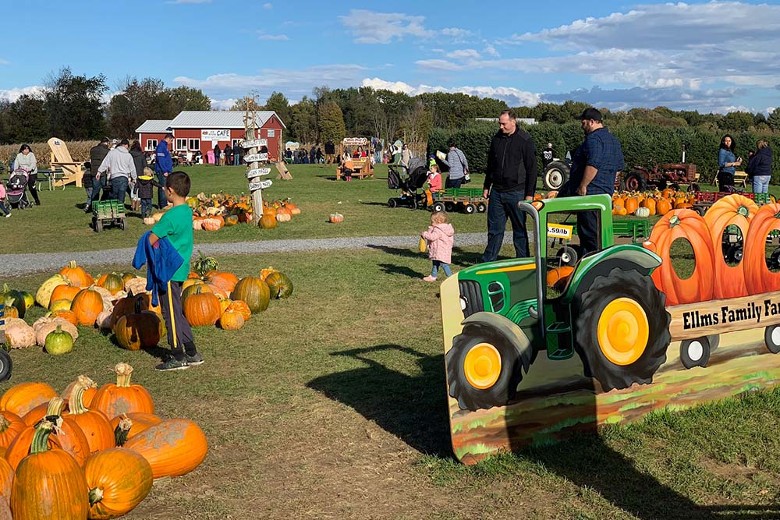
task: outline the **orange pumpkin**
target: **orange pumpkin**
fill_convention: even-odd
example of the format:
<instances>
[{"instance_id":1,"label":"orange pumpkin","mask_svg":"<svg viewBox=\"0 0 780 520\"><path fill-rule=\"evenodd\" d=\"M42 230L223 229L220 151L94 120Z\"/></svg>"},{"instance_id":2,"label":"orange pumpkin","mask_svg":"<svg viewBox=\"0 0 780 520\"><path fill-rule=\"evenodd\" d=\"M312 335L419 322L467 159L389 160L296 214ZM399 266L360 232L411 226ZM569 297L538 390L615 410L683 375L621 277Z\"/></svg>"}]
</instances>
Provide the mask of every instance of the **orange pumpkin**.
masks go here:
<instances>
[{"instance_id":1,"label":"orange pumpkin","mask_svg":"<svg viewBox=\"0 0 780 520\"><path fill-rule=\"evenodd\" d=\"M149 493L153 484L153 477L151 465L139 454L133 451L122 448L111 448L104 451L94 453L87 459L84 470L88 490L90 507L89 514L89 519L109 519L124 515L136 507Z\"/></svg>"},{"instance_id":2,"label":"orange pumpkin","mask_svg":"<svg viewBox=\"0 0 780 520\"><path fill-rule=\"evenodd\" d=\"M770 232L774 230L780 230L780 203L769 203L760 207L753 217L744 240L744 254L742 264L747 294L758 294L766 292L772 292L780 290L780 272L773 272L769 270L766 260L766 245L765 241Z\"/></svg>"},{"instance_id":3,"label":"orange pumpkin","mask_svg":"<svg viewBox=\"0 0 780 520\"><path fill-rule=\"evenodd\" d=\"M81 288L74 285L62 284L55 287L51 294L50 304L55 301L60 300L66 300L72 302L75 297L81 290Z\"/></svg>"},{"instance_id":4,"label":"orange pumpkin","mask_svg":"<svg viewBox=\"0 0 780 520\"><path fill-rule=\"evenodd\" d=\"M65 519L87 518L89 509L88 490L84 473L72 456L61 449L51 448L49 441L55 426L51 421L43 421L35 432L27 440L28 444L23 451L30 452L18 463L12 486L10 505L16 519L36 519L40 518Z\"/></svg>"},{"instance_id":5,"label":"orange pumpkin","mask_svg":"<svg viewBox=\"0 0 780 520\"><path fill-rule=\"evenodd\" d=\"M10 501L14 474L14 470L4 458L0 457L0 497L6 502ZM9 510L9 516L4 516L0 515L0 518L11 518Z\"/></svg>"},{"instance_id":6,"label":"orange pumpkin","mask_svg":"<svg viewBox=\"0 0 780 520\"><path fill-rule=\"evenodd\" d=\"M125 442L125 448L135 451L144 457L151 465L154 478L171 477L183 475L193 470L204 460L208 450L208 444L205 434L195 422L187 419L170 419L152 427Z\"/></svg>"},{"instance_id":7,"label":"orange pumpkin","mask_svg":"<svg viewBox=\"0 0 780 520\"><path fill-rule=\"evenodd\" d=\"M70 284L81 288L91 286L94 282L94 278L74 261L70 261L67 265L61 268L59 273L69 280Z\"/></svg>"},{"instance_id":8,"label":"orange pumpkin","mask_svg":"<svg viewBox=\"0 0 780 520\"><path fill-rule=\"evenodd\" d=\"M629 197L625 199L625 208L627 214L633 214L639 206L638 198L634 197Z\"/></svg>"},{"instance_id":9,"label":"orange pumpkin","mask_svg":"<svg viewBox=\"0 0 780 520\"><path fill-rule=\"evenodd\" d=\"M242 300L231 300L229 306L224 310L229 310L239 312L243 317L245 321L249 320L252 314L251 310L246 302Z\"/></svg>"},{"instance_id":10,"label":"orange pumpkin","mask_svg":"<svg viewBox=\"0 0 780 520\"><path fill-rule=\"evenodd\" d=\"M98 390L92 402L92 408L102 411L110 420L123 413L139 412L154 413L154 403L150 394L143 386L131 383L132 367L126 363L120 363L115 366L114 370L117 375L116 383L108 383L101 386Z\"/></svg>"},{"instance_id":11,"label":"orange pumpkin","mask_svg":"<svg viewBox=\"0 0 780 520\"><path fill-rule=\"evenodd\" d=\"M566 282L575 269L571 266L562 266L554 268L548 270L546 278L547 287L561 288Z\"/></svg>"},{"instance_id":12,"label":"orange pumpkin","mask_svg":"<svg viewBox=\"0 0 780 520\"><path fill-rule=\"evenodd\" d=\"M60 317L64 319L70 323L74 325L78 325L78 319L74 311L68 310L56 310L51 312L51 317Z\"/></svg>"},{"instance_id":13,"label":"orange pumpkin","mask_svg":"<svg viewBox=\"0 0 780 520\"><path fill-rule=\"evenodd\" d=\"M114 332L117 343L123 348L133 351L155 347L164 335L164 329L162 321L153 311L141 311L136 313L131 314L120 317L114 327Z\"/></svg>"},{"instance_id":14,"label":"orange pumpkin","mask_svg":"<svg viewBox=\"0 0 780 520\"><path fill-rule=\"evenodd\" d=\"M666 305L674 305L712 300L714 283L713 260L714 251L708 228L702 217L692 210L680 209L667 214L656 223L647 242L643 245L661 257L662 263L652 274L652 278L657 288L666 294ZM670 256L671 246L676 239L687 239L695 253L695 268L692 276L686 279L681 279L674 270Z\"/></svg>"},{"instance_id":15,"label":"orange pumpkin","mask_svg":"<svg viewBox=\"0 0 780 520\"><path fill-rule=\"evenodd\" d=\"M162 422L162 419L155 414L139 412L134 412L126 414L122 414L112 419L111 422L112 430L116 433L122 420L129 421L125 430L121 444L118 441L117 445L123 445L126 441L141 433L149 428Z\"/></svg>"},{"instance_id":16,"label":"orange pumpkin","mask_svg":"<svg viewBox=\"0 0 780 520\"><path fill-rule=\"evenodd\" d=\"M245 323L245 320L243 316L239 311L235 310L229 310L229 309L222 313L219 319L219 325L221 329L228 330L237 330L243 327Z\"/></svg>"},{"instance_id":17,"label":"orange pumpkin","mask_svg":"<svg viewBox=\"0 0 780 520\"><path fill-rule=\"evenodd\" d=\"M25 382L16 384L7 390L0 398L0 410L9 411L20 417L22 417L38 405L49 402L51 398L57 396L56 390L46 383L40 382Z\"/></svg>"},{"instance_id":18,"label":"orange pumpkin","mask_svg":"<svg viewBox=\"0 0 780 520\"><path fill-rule=\"evenodd\" d=\"M103 311L103 299L99 292L91 289L82 289L74 298L70 309L75 312L79 325L94 326L98 314Z\"/></svg>"},{"instance_id":19,"label":"orange pumpkin","mask_svg":"<svg viewBox=\"0 0 780 520\"><path fill-rule=\"evenodd\" d=\"M83 402L83 395L87 388L81 384L76 384L72 390L69 401L69 412L64 412L63 417L68 417L80 427L86 438L91 453L113 447L114 445L114 433L108 418L101 411L87 409Z\"/></svg>"},{"instance_id":20,"label":"orange pumpkin","mask_svg":"<svg viewBox=\"0 0 780 520\"><path fill-rule=\"evenodd\" d=\"M648 208L650 216L657 214L656 213L656 208L657 202L655 198L651 197L646 197L639 206Z\"/></svg>"},{"instance_id":21,"label":"orange pumpkin","mask_svg":"<svg viewBox=\"0 0 780 520\"><path fill-rule=\"evenodd\" d=\"M204 282L213 289L219 289L214 293L221 292L226 294L230 294L238 281L238 277L232 272L212 270L207 272L203 277Z\"/></svg>"},{"instance_id":22,"label":"orange pumpkin","mask_svg":"<svg viewBox=\"0 0 780 520\"><path fill-rule=\"evenodd\" d=\"M726 263L723 254L718 254L724 230L729 226L735 226L739 228L744 241L747 234L750 222L758 210L758 205L752 200L742 195L734 194L718 199L705 213L704 219L709 229L712 243L716 253L714 257L714 269L715 273L714 298L718 299L733 298L744 296L748 294L742 265L730 266Z\"/></svg>"},{"instance_id":23,"label":"orange pumpkin","mask_svg":"<svg viewBox=\"0 0 780 520\"><path fill-rule=\"evenodd\" d=\"M221 307L218 299L205 284L191 286L187 291L192 290L192 292L184 298L182 305L183 309L183 313L188 322L192 326L210 326L215 324L220 317Z\"/></svg>"},{"instance_id":24,"label":"orange pumpkin","mask_svg":"<svg viewBox=\"0 0 780 520\"><path fill-rule=\"evenodd\" d=\"M260 228L267 229L277 228L277 222L275 213L272 214L264 212L260 218L258 224Z\"/></svg>"},{"instance_id":25,"label":"orange pumpkin","mask_svg":"<svg viewBox=\"0 0 780 520\"><path fill-rule=\"evenodd\" d=\"M85 375L79 375L74 381L70 383L60 395L63 399L67 400L71 394L74 387L79 384L83 386L84 388L82 395L82 401L85 407L90 407L95 394L97 390L97 384L92 379Z\"/></svg>"},{"instance_id":26,"label":"orange pumpkin","mask_svg":"<svg viewBox=\"0 0 780 520\"><path fill-rule=\"evenodd\" d=\"M23 430L26 425L18 415L8 411L0 411L0 447L7 448L19 433Z\"/></svg>"},{"instance_id":27,"label":"orange pumpkin","mask_svg":"<svg viewBox=\"0 0 780 520\"><path fill-rule=\"evenodd\" d=\"M100 276L95 284L106 289L113 295L120 291L124 289L124 281L122 275L117 273L107 273Z\"/></svg>"}]
</instances>

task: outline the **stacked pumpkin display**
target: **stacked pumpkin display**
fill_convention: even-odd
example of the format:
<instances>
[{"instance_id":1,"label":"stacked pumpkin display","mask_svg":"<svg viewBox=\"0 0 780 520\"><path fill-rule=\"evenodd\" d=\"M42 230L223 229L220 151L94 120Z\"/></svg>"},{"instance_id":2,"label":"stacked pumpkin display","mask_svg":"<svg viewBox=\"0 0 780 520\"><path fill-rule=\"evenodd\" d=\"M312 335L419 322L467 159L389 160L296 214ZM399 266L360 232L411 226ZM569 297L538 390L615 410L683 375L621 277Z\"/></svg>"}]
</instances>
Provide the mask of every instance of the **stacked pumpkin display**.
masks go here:
<instances>
[{"instance_id":1,"label":"stacked pumpkin display","mask_svg":"<svg viewBox=\"0 0 780 520\"><path fill-rule=\"evenodd\" d=\"M667 305L701 302L716 299L733 298L780 290L780 272L771 272L766 259L766 239L774 230L780 230L780 203L770 203L760 207L751 199L737 193L720 199L713 204L703 217L691 209L682 208L673 210L664 215L655 225L644 247L658 254L663 262L651 275L655 285L666 294ZM695 254L695 265L693 275L684 279L677 275L670 257L672 243L679 239L689 242ZM743 238L744 254L741 261L735 265L728 264L721 251L722 238L725 230L731 226L738 229Z\"/></svg>"},{"instance_id":2,"label":"stacked pumpkin display","mask_svg":"<svg viewBox=\"0 0 780 520\"><path fill-rule=\"evenodd\" d=\"M207 439L198 425L189 419L164 419L156 415L153 398L143 386L131 383L132 367L124 362L115 366L116 382L99 387L89 378L81 375L60 395L45 382L20 383L7 390L0 398L0 449L5 454L0 460L0 509L6 508L6 518L12 513L14 518L101 519L115 518L131 511L149 494L155 479L184 475L198 467L205 458L208 451Z\"/></svg>"},{"instance_id":3,"label":"stacked pumpkin display","mask_svg":"<svg viewBox=\"0 0 780 520\"><path fill-rule=\"evenodd\" d=\"M215 259L201 255L193 264L193 269L188 280L183 283L182 304L184 315L192 327L217 325L226 330L236 330L241 328L252 315L266 310L271 299L286 298L292 294L293 284L285 274L272 267L262 269L257 276L248 276L240 279L233 273L218 270L218 265Z\"/></svg>"},{"instance_id":4,"label":"stacked pumpkin display","mask_svg":"<svg viewBox=\"0 0 780 520\"><path fill-rule=\"evenodd\" d=\"M613 215L633 215L641 217L647 217L657 215L662 216L674 209L690 209L695 201L695 193L679 191L668 188L661 191L660 190L641 192L617 192L612 196Z\"/></svg>"}]
</instances>

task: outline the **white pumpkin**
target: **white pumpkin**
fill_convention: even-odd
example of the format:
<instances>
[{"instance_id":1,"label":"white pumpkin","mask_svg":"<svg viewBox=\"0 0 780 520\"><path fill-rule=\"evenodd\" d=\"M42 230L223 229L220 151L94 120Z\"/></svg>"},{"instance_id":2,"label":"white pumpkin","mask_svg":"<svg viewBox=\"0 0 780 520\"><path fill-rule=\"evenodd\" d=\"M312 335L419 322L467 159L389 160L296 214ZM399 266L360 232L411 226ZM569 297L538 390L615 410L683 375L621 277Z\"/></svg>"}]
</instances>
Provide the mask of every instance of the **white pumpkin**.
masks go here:
<instances>
[{"instance_id":1,"label":"white pumpkin","mask_svg":"<svg viewBox=\"0 0 780 520\"><path fill-rule=\"evenodd\" d=\"M646 218L650 216L650 209L646 207L640 207L635 211L635 215L639 217L643 217Z\"/></svg>"}]
</instances>

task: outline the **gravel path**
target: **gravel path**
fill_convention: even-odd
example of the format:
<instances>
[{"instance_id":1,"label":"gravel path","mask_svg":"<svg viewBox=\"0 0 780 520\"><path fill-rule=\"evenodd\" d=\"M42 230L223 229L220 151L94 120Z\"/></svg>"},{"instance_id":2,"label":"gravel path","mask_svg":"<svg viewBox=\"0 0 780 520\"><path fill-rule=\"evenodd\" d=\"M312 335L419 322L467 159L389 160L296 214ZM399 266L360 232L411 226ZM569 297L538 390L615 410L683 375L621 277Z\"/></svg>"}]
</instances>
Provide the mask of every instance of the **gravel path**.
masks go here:
<instances>
[{"instance_id":1,"label":"gravel path","mask_svg":"<svg viewBox=\"0 0 780 520\"><path fill-rule=\"evenodd\" d=\"M206 254L218 255L305 251L391 247L407 249L417 247L418 236L376 236L374 237L352 237L321 239L276 240L226 243L195 244L195 256L199 250ZM79 265L92 266L115 264L129 264L135 252L135 248L126 248L100 251L44 253L24 254L0 254L0 265L4 265L1 273L7 277L47 271L55 271L62 267L68 260L75 260ZM456 246L484 245L486 241L486 233L464 233L456 235ZM505 233L504 242L511 242L511 230Z\"/></svg>"}]
</instances>

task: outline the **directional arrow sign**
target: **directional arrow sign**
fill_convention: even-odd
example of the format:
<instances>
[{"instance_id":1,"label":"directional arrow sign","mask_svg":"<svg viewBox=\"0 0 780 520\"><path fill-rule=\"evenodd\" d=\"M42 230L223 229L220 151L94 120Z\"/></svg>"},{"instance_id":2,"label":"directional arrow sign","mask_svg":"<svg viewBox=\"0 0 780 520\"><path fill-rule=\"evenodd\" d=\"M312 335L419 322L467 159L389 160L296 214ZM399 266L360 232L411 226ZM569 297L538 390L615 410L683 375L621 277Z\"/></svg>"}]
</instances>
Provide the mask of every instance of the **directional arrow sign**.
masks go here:
<instances>
[{"instance_id":1,"label":"directional arrow sign","mask_svg":"<svg viewBox=\"0 0 780 520\"><path fill-rule=\"evenodd\" d=\"M259 189L266 189L272 185L272 180L261 180L257 179L249 182L249 187L250 193Z\"/></svg>"},{"instance_id":2,"label":"directional arrow sign","mask_svg":"<svg viewBox=\"0 0 780 520\"><path fill-rule=\"evenodd\" d=\"M257 154L249 154L244 156L244 160L248 163L253 162L260 162L267 161L268 159L268 154L266 153L259 153Z\"/></svg>"},{"instance_id":3,"label":"directional arrow sign","mask_svg":"<svg viewBox=\"0 0 780 520\"><path fill-rule=\"evenodd\" d=\"M247 179L251 179L262 176L269 175L271 171L271 168L257 168L255 169L251 169L246 173Z\"/></svg>"},{"instance_id":4,"label":"directional arrow sign","mask_svg":"<svg viewBox=\"0 0 780 520\"><path fill-rule=\"evenodd\" d=\"M241 144L242 147L248 149L254 147L258 148L263 146L267 146L267 139L255 139L253 140L244 140Z\"/></svg>"}]
</instances>

